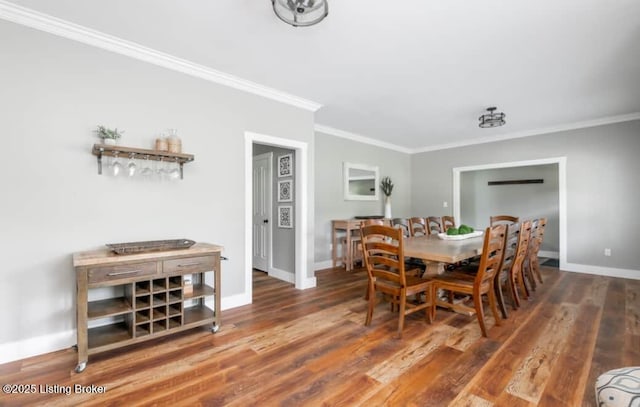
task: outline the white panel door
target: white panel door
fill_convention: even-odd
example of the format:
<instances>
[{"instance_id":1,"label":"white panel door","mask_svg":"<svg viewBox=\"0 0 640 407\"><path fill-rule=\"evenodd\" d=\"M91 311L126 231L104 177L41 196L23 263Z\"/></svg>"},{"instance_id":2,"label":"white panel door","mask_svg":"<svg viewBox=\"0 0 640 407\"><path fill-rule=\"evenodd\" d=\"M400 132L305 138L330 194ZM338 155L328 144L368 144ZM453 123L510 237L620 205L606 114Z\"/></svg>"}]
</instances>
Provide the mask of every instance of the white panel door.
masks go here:
<instances>
[{"instance_id":1,"label":"white panel door","mask_svg":"<svg viewBox=\"0 0 640 407\"><path fill-rule=\"evenodd\" d=\"M253 228L253 268L267 272L269 271L269 259L271 252L271 229L272 175L272 153L267 153L253 157L253 218L252 222Z\"/></svg>"}]
</instances>

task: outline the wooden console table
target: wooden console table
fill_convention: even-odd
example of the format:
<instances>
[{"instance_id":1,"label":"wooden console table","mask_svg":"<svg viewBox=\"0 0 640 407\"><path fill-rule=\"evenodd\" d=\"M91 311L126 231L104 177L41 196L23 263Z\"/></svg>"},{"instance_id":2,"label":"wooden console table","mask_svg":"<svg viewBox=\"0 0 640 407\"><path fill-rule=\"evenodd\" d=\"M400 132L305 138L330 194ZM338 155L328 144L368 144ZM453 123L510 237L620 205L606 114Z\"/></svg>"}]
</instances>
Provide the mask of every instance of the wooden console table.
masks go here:
<instances>
[{"instance_id":1,"label":"wooden console table","mask_svg":"<svg viewBox=\"0 0 640 407\"><path fill-rule=\"evenodd\" d=\"M200 326L212 324L211 332L217 332L221 324L220 301L220 270L221 246L204 243L197 243L188 249L125 255L118 255L106 249L75 253L73 257L77 287L77 338L78 364L75 370L79 373L85 369L89 355L121 347ZM92 290L111 286L113 293L112 297L104 299L91 299ZM205 299L213 299L213 309L205 303ZM192 281L192 288L184 283L189 276Z\"/></svg>"},{"instance_id":2,"label":"wooden console table","mask_svg":"<svg viewBox=\"0 0 640 407\"><path fill-rule=\"evenodd\" d=\"M353 231L358 230L360 227L361 220L357 219L349 219L345 220L332 220L332 266L335 268L338 264L339 259L337 254L338 238L338 231L346 231L345 240L347 241L343 250L341 262L347 271L351 270L353 266L352 251L352 244L351 240Z\"/></svg>"},{"instance_id":3,"label":"wooden console table","mask_svg":"<svg viewBox=\"0 0 640 407\"><path fill-rule=\"evenodd\" d=\"M339 260L348 272L353 269L354 257L352 241L354 231L360 230L360 224L365 219L343 219L339 220L332 220L332 267L337 267ZM341 231L346 232L344 239L345 241L341 258L338 257L338 251L337 246L341 243L338 234ZM384 219L385 224L390 224L390 219Z\"/></svg>"}]
</instances>

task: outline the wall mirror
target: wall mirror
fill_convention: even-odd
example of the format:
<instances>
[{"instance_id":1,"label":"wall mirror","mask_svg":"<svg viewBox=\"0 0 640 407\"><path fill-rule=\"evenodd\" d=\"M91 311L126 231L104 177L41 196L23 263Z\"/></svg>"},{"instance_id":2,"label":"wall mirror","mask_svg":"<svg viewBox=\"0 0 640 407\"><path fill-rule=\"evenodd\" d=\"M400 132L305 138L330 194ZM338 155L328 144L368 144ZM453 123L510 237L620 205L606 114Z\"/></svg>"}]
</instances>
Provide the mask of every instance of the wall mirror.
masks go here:
<instances>
[{"instance_id":1,"label":"wall mirror","mask_svg":"<svg viewBox=\"0 0 640 407\"><path fill-rule=\"evenodd\" d=\"M344 184L344 200L378 200L378 194L379 174L378 167L374 166L344 162L343 164Z\"/></svg>"}]
</instances>

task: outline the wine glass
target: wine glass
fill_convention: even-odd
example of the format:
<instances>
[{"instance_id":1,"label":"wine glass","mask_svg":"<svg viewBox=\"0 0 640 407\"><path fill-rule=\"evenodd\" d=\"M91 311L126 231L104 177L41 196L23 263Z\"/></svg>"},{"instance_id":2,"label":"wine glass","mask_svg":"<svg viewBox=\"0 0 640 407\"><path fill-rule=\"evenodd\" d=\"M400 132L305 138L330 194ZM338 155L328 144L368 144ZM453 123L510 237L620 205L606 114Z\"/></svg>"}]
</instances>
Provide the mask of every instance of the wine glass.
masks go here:
<instances>
[{"instance_id":1,"label":"wine glass","mask_svg":"<svg viewBox=\"0 0 640 407\"><path fill-rule=\"evenodd\" d=\"M135 175L137 168L136 164L134 160L135 156L135 153L130 153L129 157L129 161L127 165L128 175L129 177L133 177Z\"/></svg>"},{"instance_id":2,"label":"wine glass","mask_svg":"<svg viewBox=\"0 0 640 407\"><path fill-rule=\"evenodd\" d=\"M118 155L119 153L118 151L114 151L114 160L111 165L111 171L113 176L118 176L122 171L122 165L119 161Z\"/></svg>"},{"instance_id":3,"label":"wine glass","mask_svg":"<svg viewBox=\"0 0 640 407\"><path fill-rule=\"evenodd\" d=\"M149 159L149 155L145 155L144 167L143 167L141 171L141 175L145 178L148 179L153 175L153 171L151 168Z\"/></svg>"},{"instance_id":4,"label":"wine glass","mask_svg":"<svg viewBox=\"0 0 640 407\"><path fill-rule=\"evenodd\" d=\"M156 171L159 180L162 181L167 174L166 169L165 171L164 157L160 156L157 166Z\"/></svg>"},{"instance_id":5,"label":"wine glass","mask_svg":"<svg viewBox=\"0 0 640 407\"><path fill-rule=\"evenodd\" d=\"M170 179L173 180L177 180L180 176L180 167L178 157L175 157L175 165L168 173Z\"/></svg>"}]
</instances>

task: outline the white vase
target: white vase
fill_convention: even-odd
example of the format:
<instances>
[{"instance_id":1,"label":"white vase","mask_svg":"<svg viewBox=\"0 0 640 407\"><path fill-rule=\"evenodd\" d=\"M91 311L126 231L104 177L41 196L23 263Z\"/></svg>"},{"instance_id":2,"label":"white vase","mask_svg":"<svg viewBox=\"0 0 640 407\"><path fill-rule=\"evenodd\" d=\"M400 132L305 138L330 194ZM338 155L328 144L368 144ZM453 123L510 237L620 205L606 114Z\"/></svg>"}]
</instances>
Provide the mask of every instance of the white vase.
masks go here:
<instances>
[{"instance_id":1,"label":"white vase","mask_svg":"<svg viewBox=\"0 0 640 407\"><path fill-rule=\"evenodd\" d=\"M116 145L116 141L115 139L105 138L103 140L102 138L102 143L106 145Z\"/></svg>"},{"instance_id":2,"label":"white vase","mask_svg":"<svg viewBox=\"0 0 640 407\"><path fill-rule=\"evenodd\" d=\"M388 219L390 219L392 218L391 207L391 200L390 196L385 196L384 213L384 217Z\"/></svg>"}]
</instances>

